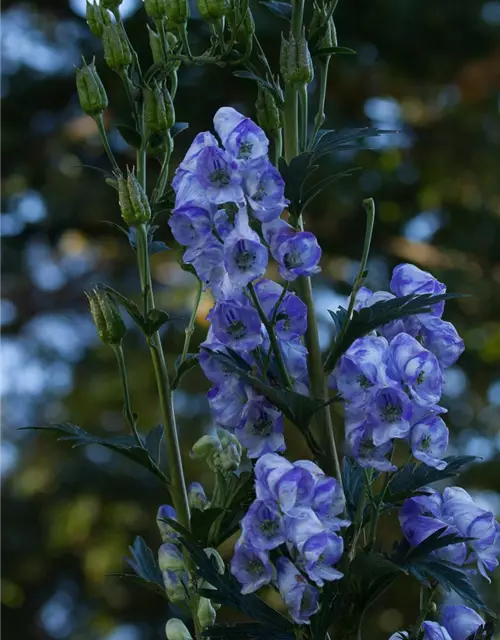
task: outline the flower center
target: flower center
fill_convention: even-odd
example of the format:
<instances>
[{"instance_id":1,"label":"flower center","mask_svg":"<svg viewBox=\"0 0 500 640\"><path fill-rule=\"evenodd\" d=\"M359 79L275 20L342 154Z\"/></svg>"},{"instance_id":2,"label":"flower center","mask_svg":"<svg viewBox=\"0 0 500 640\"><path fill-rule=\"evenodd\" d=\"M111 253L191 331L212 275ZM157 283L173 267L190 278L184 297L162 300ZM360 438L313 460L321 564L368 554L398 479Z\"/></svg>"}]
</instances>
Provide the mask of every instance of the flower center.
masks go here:
<instances>
[{"instance_id":1,"label":"flower center","mask_svg":"<svg viewBox=\"0 0 500 640\"><path fill-rule=\"evenodd\" d=\"M361 374L356 379L356 380L362 389L367 389L373 386L373 385L368 379L365 375Z\"/></svg>"},{"instance_id":2,"label":"flower center","mask_svg":"<svg viewBox=\"0 0 500 640\"><path fill-rule=\"evenodd\" d=\"M247 333L247 329L245 325L242 321L238 320L233 320L227 328L227 333L234 338L238 340L244 338Z\"/></svg>"},{"instance_id":3,"label":"flower center","mask_svg":"<svg viewBox=\"0 0 500 640\"><path fill-rule=\"evenodd\" d=\"M400 418L401 414L401 407L389 403L382 409L381 414L382 418L389 422L393 422Z\"/></svg>"},{"instance_id":4,"label":"flower center","mask_svg":"<svg viewBox=\"0 0 500 640\"><path fill-rule=\"evenodd\" d=\"M244 271L251 267L255 263L256 257L256 253L251 251L245 250L238 252L235 258L235 263L238 268L242 271Z\"/></svg>"},{"instance_id":5,"label":"flower center","mask_svg":"<svg viewBox=\"0 0 500 640\"><path fill-rule=\"evenodd\" d=\"M291 252L284 255L284 264L287 269L292 269L301 266L303 262L301 255L297 252Z\"/></svg>"},{"instance_id":6,"label":"flower center","mask_svg":"<svg viewBox=\"0 0 500 640\"><path fill-rule=\"evenodd\" d=\"M431 439L430 435L427 435L422 438L421 443L420 445L421 449L427 449L430 447L431 443Z\"/></svg>"},{"instance_id":7,"label":"flower center","mask_svg":"<svg viewBox=\"0 0 500 640\"><path fill-rule=\"evenodd\" d=\"M209 179L212 184L217 187L222 187L227 186L230 182L230 178L227 170L222 168L218 168L209 175Z\"/></svg>"},{"instance_id":8,"label":"flower center","mask_svg":"<svg viewBox=\"0 0 500 640\"><path fill-rule=\"evenodd\" d=\"M423 371L420 371L416 379L416 384L419 385L423 383L425 378L425 375Z\"/></svg>"},{"instance_id":9,"label":"flower center","mask_svg":"<svg viewBox=\"0 0 500 640\"><path fill-rule=\"evenodd\" d=\"M261 417L252 424L252 430L253 434L263 436L269 436L272 432L272 420L264 417Z\"/></svg>"},{"instance_id":10,"label":"flower center","mask_svg":"<svg viewBox=\"0 0 500 640\"><path fill-rule=\"evenodd\" d=\"M250 158L253 147L253 144L247 141L247 142L242 143L239 148L238 158L241 159L246 159Z\"/></svg>"},{"instance_id":11,"label":"flower center","mask_svg":"<svg viewBox=\"0 0 500 640\"><path fill-rule=\"evenodd\" d=\"M258 559L257 558L253 558L248 562L247 569L250 574L254 576L257 576L263 573L263 566L262 562Z\"/></svg>"},{"instance_id":12,"label":"flower center","mask_svg":"<svg viewBox=\"0 0 500 640\"><path fill-rule=\"evenodd\" d=\"M265 519L260 526L262 533L268 537L272 537L278 529L279 525L275 520L269 519Z\"/></svg>"}]
</instances>

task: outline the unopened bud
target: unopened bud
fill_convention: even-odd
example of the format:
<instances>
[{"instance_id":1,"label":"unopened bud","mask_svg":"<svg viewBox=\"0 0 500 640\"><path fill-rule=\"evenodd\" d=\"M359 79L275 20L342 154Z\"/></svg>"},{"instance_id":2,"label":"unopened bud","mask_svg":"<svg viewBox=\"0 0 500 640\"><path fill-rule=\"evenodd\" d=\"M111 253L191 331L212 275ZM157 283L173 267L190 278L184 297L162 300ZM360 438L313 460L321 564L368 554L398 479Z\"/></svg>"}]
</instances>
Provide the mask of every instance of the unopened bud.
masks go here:
<instances>
[{"instance_id":1,"label":"unopened bud","mask_svg":"<svg viewBox=\"0 0 500 640\"><path fill-rule=\"evenodd\" d=\"M167 17L167 10L168 0L144 0L144 7L147 14L151 19L156 20L161 20L162 18Z\"/></svg>"},{"instance_id":2,"label":"unopened bud","mask_svg":"<svg viewBox=\"0 0 500 640\"><path fill-rule=\"evenodd\" d=\"M165 543L159 548L158 555L158 562L160 570L163 572L169 571L180 572L186 569L184 557L179 548L174 543Z\"/></svg>"},{"instance_id":3,"label":"unopened bud","mask_svg":"<svg viewBox=\"0 0 500 640\"><path fill-rule=\"evenodd\" d=\"M216 611L212 605L210 599L204 597L200 597L198 604L197 611L197 618L199 624L202 629L213 626L216 620Z\"/></svg>"},{"instance_id":4,"label":"unopened bud","mask_svg":"<svg viewBox=\"0 0 500 640\"><path fill-rule=\"evenodd\" d=\"M169 28L182 26L186 23L190 16L189 0L165 0L165 7L168 26Z\"/></svg>"},{"instance_id":5,"label":"unopened bud","mask_svg":"<svg viewBox=\"0 0 500 640\"><path fill-rule=\"evenodd\" d=\"M177 541L179 537L179 533L168 524L165 520L166 519L177 521L177 515L175 509L169 505L161 505L158 510L156 522L162 539L164 543Z\"/></svg>"},{"instance_id":6,"label":"unopened bud","mask_svg":"<svg viewBox=\"0 0 500 640\"><path fill-rule=\"evenodd\" d=\"M257 120L262 129L268 133L274 133L282 127L282 122L281 113L271 92L259 86L256 104Z\"/></svg>"},{"instance_id":7,"label":"unopened bud","mask_svg":"<svg viewBox=\"0 0 500 640\"><path fill-rule=\"evenodd\" d=\"M189 580L187 572L177 572L169 570L162 572L162 576L165 588L166 595L171 602L175 604L181 604L187 601L188 593L188 584Z\"/></svg>"},{"instance_id":8,"label":"unopened bud","mask_svg":"<svg viewBox=\"0 0 500 640\"><path fill-rule=\"evenodd\" d=\"M112 345L116 345L120 344L126 333L126 329L116 304L112 298L103 290L96 287L91 291L85 292L90 305L90 311L100 339L105 344Z\"/></svg>"},{"instance_id":9,"label":"unopened bud","mask_svg":"<svg viewBox=\"0 0 500 640\"><path fill-rule=\"evenodd\" d=\"M100 4L106 9L114 10L116 9L122 4L123 0L100 0Z\"/></svg>"},{"instance_id":10,"label":"unopened bud","mask_svg":"<svg viewBox=\"0 0 500 640\"><path fill-rule=\"evenodd\" d=\"M291 32L288 42L282 35L280 58L280 69L284 82L288 85L307 84L313 81L314 75L314 71L312 61L307 42L304 31L297 42Z\"/></svg>"},{"instance_id":11,"label":"unopened bud","mask_svg":"<svg viewBox=\"0 0 500 640\"><path fill-rule=\"evenodd\" d=\"M123 220L130 226L135 226L149 221L151 217L151 210L147 196L138 181L134 173L129 171L127 179L121 177L118 180L119 203Z\"/></svg>"},{"instance_id":12,"label":"unopened bud","mask_svg":"<svg viewBox=\"0 0 500 640\"><path fill-rule=\"evenodd\" d=\"M185 625L180 619L176 618L172 618L167 622L166 627L166 636L167 640L192 640L192 637L189 631Z\"/></svg>"},{"instance_id":13,"label":"unopened bud","mask_svg":"<svg viewBox=\"0 0 500 640\"><path fill-rule=\"evenodd\" d=\"M197 0L197 6L202 19L209 22L217 20L229 13L230 5L228 0Z\"/></svg>"},{"instance_id":14,"label":"unopened bud","mask_svg":"<svg viewBox=\"0 0 500 640\"><path fill-rule=\"evenodd\" d=\"M213 454L222 450L222 447L218 437L206 435L200 438L193 446L190 453L191 458L197 461L203 461Z\"/></svg>"},{"instance_id":15,"label":"unopened bud","mask_svg":"<svg viewBox=\"0 0 500 640\"><path fill-rule=\"evenodd\" d=\"M117 72L121 72L132 63L132 53L129 44L122 28L117 24L111 24L103 29L102 37L104 52L104 56L106 63L110 69Z\"/></svg>"},{"instance_id":16,"label":"unopened bud","mask_svg":"<svg viewBox=\"0 0 500 640\"><path fill-rule=\"evenodd\" d=\"M92 34L100 38L105 27L111 25L111 18L109 13L103 6L102 4L96 4L93 0L92 4L87 0L86 11L86 15L87 23Z\"/></svg>"},{"instance_id":17,"label":"unopened bud","mask_svg":"<svg viewBox=\"0 0 500 640\"><path fill-rule=\"evenodd\" d=\"M309 39L313 38L320 29L324 29L315 46L315 49L319 50L334 47L338 45L336 30L333 16L328 17L326 10L326 8L314 3L313 10L313 14L309 28ZM326 22L326 30L324 28ZM332 54L324 54L328 56Z\"/></svg>"},{"instance_id":18,"label":"unopened bud","mask_svg":"<svg viewBox=\"0 0 500 640\"><path fill-rule=\"evenodd\" d=\"M203 486L197 482L192 482L188 487L188 500L190 508L195 508L200 510L204 510L209 506L209 502L205 493Z\"/></svg>"},{"instance_id":19,"label":"unopened bud","mask_svg":"<svg viewBox=\"0 0 500 640\"><path fill-rule=\"evenodd\" d=\"M241 461L242 447L235 435L224 429L219 428L217 431L222 448L222 450L214 455L213 460L213 466L220 471L228 472L237 470Z\"/></svg>"},{"instance_id":20,"label":"unopened bud","mask_svg":"<svg viewBox=\"0 0 500 640\"><path fill-rule=\"evenodd\" d=\"M96 69L94 60L88 65L84 59L82 68L76 70L76 85L80 104L84 113L94 117L102 113L108 107L108 100L104 87Z\"/></svg>"},{"instance_id":21,"label":"unopened bud","mask_svg":"<svg viewBox=\"0 0 500 640\"><path fill-rule=\"evenodd\" d=\"M164 133L168 132L175 122L175 112L172 99L166 87L162 87L156 83L152 89L148 87L144 89L144 115L146 124L150 132L157 133Z\"/></svg>"}]
</instances>

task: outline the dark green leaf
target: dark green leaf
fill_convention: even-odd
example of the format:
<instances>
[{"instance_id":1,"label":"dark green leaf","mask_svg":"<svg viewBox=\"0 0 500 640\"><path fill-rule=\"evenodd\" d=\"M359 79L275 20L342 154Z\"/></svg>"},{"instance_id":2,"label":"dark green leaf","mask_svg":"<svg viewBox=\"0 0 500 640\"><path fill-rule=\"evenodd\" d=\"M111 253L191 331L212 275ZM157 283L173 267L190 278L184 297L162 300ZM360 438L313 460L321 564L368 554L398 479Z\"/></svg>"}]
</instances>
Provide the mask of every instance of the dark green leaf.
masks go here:
<instances>
[{"instance_id":1,"label":"dark green leaf","mask_svg":"<svg viewBox=\"0 0 500 640\"><path fill-rule=\"evenodd\" d=\"M402 501L420 488L435 482L458 475L464 467L478 459L474 456L450 456L444 459L448 464L442 471L422 464L414 463L406 465L401 469L395 473L389 485L388 496L388 500L393 503L398 503Z\"/></svg>"},{"instance_id":2,"label":"dark green leaf","mask_svg":"<svg viewBox=\"0 0 500 640\"><path fill-rule=\"evenodd\" d=\"M158 309L151 309L148 314L147 320L146 320L144 328L145 334L149 337L155 333L165 324L170 320L169 315L165 312Z\"/></svg>"},{"instance_id":3,"label":"dark green leaf","mask_svg":"<svg viewBox=\"0 0 500 640\"><path fill-rule=\"evenodd\" d=\"M264 6L275 15L279 17L290 21L292 16L292 8L290 4L285 2L281 2L274 0L260 0L260 4Z\"/></svg>"},{"instance_id":4,"label":"dark green leaf","mask_svg":"<svg viewBox=\"0 0 500 640\"><path fill-rule=\"evenodd\" d=\"M192 509L191 514L191 530L193 535L204 547L209 546L209 537L210 529L215 520L225 512L221 507L213 507L204 510Z\"/></svg>"},{"instance_id":5,"label":"dark green leaf","mask_svg":"<svg viewBox=\"0 0 500 640\"><path fill-rule=\"evenodd\" d=\"M345 456L343 460L342 477L346 504L346 508L348 515L351 520L355 519L357 511L364 489L365 476L362 467L359 466L354 459Z\"/></svg>"},{"instance_id":6,"label":"dark green leaf","mask_svg":"<svg viewBox=\"0 0 500 640\"><path fill-rule=\"evenodd\" d=\"M329 310L328 311L334 323L334 337L336 338L340 333L347 319L347 310L341 306L339 306L336 312Z\"/></svg>"},{"instance_id":7,"label":"dark green leaf","mask_svg":"<svg viewBox=\"0 0 500 640\"><path fill-rule=\"evenodd\" d=\"M176 122L173 126L170 131L172 138L176 137L178 134L185 130L189 128L189 123L185 122Z\"/></svg>"},{"instance_id":8,"label":"dark green leaf","mask_svg":"<svg viewBox=\"0 0 500 640\"><path fill-rule=\"evenodd\" d=\"M335 46L331 47L328 47L316 50L312 54L313 57L317 57L325 55L340 54L348 54L352 55L357 53L356 51L347 47L339 46Z\"/></svg>"},{"instance_id":9,"label":"dark green leaf","mask_svg":"<svg viewBox=\"0 0 500 640\"><path fill-rule=\"evenodd\" d=\"M173 390L175 390L179 385L183 377L193 368L197 365L198 359L196 354L189 353L184 360L179 366L177 361L176 363L176 372L171 384Z\"/></svg>"},{"instance_id":10,"label":"dark green leaf","mask_svg":"<svg viewBox=\"0 0 500 640\"><path fill-rule=\"evenodd\" d=\"M110 573L112 574L108 574L107 573L108 577L113 577L135 583L142 588L147 589L167 599L165 588L163 586L153 582L147 581L135 574Z\"/></svg>"},{"instance_id":11,"label":"dark green leaf","mask_svg":"<svg viewBox=\"0 0 500 640\"><path fill-rule=\"evenodd\" d=\"M164 427L160 424L153 428L147 435L145 441L145 446L152 460L158 465L160 464L161 454L161 449L164 432Z\"/></svg>"},{"instance_id":12,"label":"dark green leaf","mask_svg":"<svg viewBox=\"0 0 500 640\"><path fill-rule=\"evenodd\" d=\"M351 176L356 169L355 168L329 176L317 182L309 188L305 189L302 198L303 202L301 202L301 209L306 209L313 200L318 195L332 184L345 177Z\"/></svg>"},{"instance_id":13,"label":"dark green leaf","mask_svg":"<svg viewBox=\"0 0 500 640\"><path fill-rule=\"evenodd\" d=\"M127 558L127 562L131 568L135 571L138 577L150 586L151 588L165 597L165 590L162 577L161 572L154 554L144 541L142 537L137 536L133 545L129 547L132 558Z\"/></svg>"},{"instance_id":14,"label":"dark green leaf","mask_svg":"<svg viewBox=\"0 0 500 640\"><path fill-rule=\"evenodd\" d=\"M152 255L166 251L169 251L170 249L163 241L155 240L151 242L150 242L148 246L148 251L149 255Z\"/></svg>"},{"instance_id":15,"label":"dark green leaf","mask_svg":"<svg viewBox=\"0 0 500 640\"><path fill-rule=\"evenodd\" d=\"M116 127L124 141L131 146L137 149L141 148L142 141L141 136L137 130L130 126L126 125L118 125Z\"/></svg>"},{"instance_id":16,"label":"dark green leaf","mask_svg":"<svg viewBox=\"0 0 500 640\"><path fill-rule=\"evenodd\" d=\"M423 558L425 559L430 553L439 549L455 544L468 541L471 538L464 538L454 533L446 534L447 526L442 527L430 535L418 545L407 552L404 559L404 563L410 563Z\"/></svg>"},{"instance_id":17,"label":"dark green leaf","mask_svg":"<svg viewBox=\"0 0 500 640\"><path fill-rule=\"evenodd\" d=\"M145 319L139 309L138 305L107 285L100 283L97 285L103 289L119 304L123 307L138 326L144 331L146 327Z\"/></svg>"},{"instance_id":18,"label":"dark green leaf","mask_svg":"<svg viewBox=\"0 0 500 640\"><path fill-rule=\"evenodd\" d=\"M264 625L257 623L242 623L231 625L217 625L206 629L203 633L203 637L208 637L214 640L293 640L295 636L293 634L270 630Z\"/></svg>"},{"instance_id":19,"label":"dark green leaf","mask_svg":"<svg viewBox=\"0 0 500 640\"><path fill-rule=\"evenodd\" d=\"M118 224L111 221L101 221L105 224L119 231L125 235L128 238L129 233L127 229Z\"/></svg>"},{"instance_id":20,"label":"dark green leaf","mask_svg":"<svg viewBox=\"0 0 500 640\"><path fill-rule=\"evenodd\" d=\"M388 300L380 301L369 307L364 307L358 311L354 311L346 330L335 341L331 352L328 357L325 367L326 372L330 373L334 368L337 361L347 350L355 340L366 335L381 326L394 320L412 315L431 312L433 306L439 302L459 297L461 294L446 293L438 295L427 294L417 295L413 294Z\"/></svg>"},{"instance_id":21,"label":"dark green leaf","mask_svg":"<svg viewBox=\"0 0 500 640\"><path fill-rule=\"evenodd\" d=\"M282 108L284 104L282 96L280 94L272 84L263 78L249 71L239 70L233 72L233 76L248 79L256 82L263 88L264 88L272 94L275 100L278 107Z\"/></svg>"},{"instance_id":22,"label":"dark green leaf","mask_svg":"<svg viewBox=\"0 0 500 640\"><path fill-rule=\"evenodd\" d=\"M72 447L85 446L93 444L97 444L116 452L143 466L155 474L164 484L169 484L168 479L158 467L145 448L138 446L136 440L131 436L117 436L106 438L100 438L89 433L77 426L71 423L60 423L29 427L23 429L33 429L53 431L62 435L57 439L63 441L69 441L73 443Z\"/></svg>"},{"instance_id":23,"label":"dark green leaf","mask_svg":"<svg viewBox=\"0 0 500 640\"><path fill-rule=\"evenodd\" d=\"M327 130L317 139L312 149L315 160L326 154L329 154L340 149L359 148L361 147L360 141L368 137L376 137L383 134L396 132L392 130L384 130L373 127L364 127L362 128L355 128L340 130Z\"/></svg>"}]
</instances>

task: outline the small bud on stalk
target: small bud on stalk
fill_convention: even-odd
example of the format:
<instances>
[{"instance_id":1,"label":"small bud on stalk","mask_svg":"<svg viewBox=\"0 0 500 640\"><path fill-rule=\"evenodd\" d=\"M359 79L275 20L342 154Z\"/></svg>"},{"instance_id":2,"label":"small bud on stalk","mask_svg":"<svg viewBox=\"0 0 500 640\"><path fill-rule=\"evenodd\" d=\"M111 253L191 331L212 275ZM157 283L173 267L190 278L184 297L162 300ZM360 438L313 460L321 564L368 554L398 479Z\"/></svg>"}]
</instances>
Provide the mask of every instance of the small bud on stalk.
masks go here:
<instances>
[{"instance_id":1,"label":"small bud on stalk","mask_svg":"<svg viewBox=\"0 0 500 640\"><path fill-rule=\"evenodd\" d=\"M112 298L104 291L96 287L91 291L86 291L85 294L89 301L91 314L100 339L105 344L113 346L120 344L126 333L126 328L120 314L116 304Z\"/></svg>"},{"instance_id":2,"label":"small bud on stalk","mask_svg":"<svg viewBox=\"0 0 500 640\"><path fill-rule=\"evenodd\" d=\"M192 640L192 636L187 628L181 620L176 618L172 618L167 622L166 627L166 636L167 640Z\"/></svg>"},{"instance_id":3,"label":"small bud on stalk","mask_svg":"<svg viewBox=\"0 0 500 640\"><path fill-rule=\"evenodd\" d=\"M165 0L165 16L167 19L168 28L182 27L186 23L190 16L189 0Z\"/></svg>"},{"instance_id":4,"label":"small bud on stalk","mask_svg":"<svg viewBox=\"0 0 500 640\"><path fill-rule=\"evenodd\" d=\"M102 4L91 3L87 0L86 11L86 15L87 23L92 34L100 38L101 38L105 27L111 25L111 18L109 13L103 6Z\"/></svg>"},{"instance_id":5,"label":"small bud on stalk","mask_svg":"<svg viewBox=\"0 0 500 640\"><path fill-rule=\"evenodd\" d=\"M198 10L202 19L209 22L217 20L228 14L230 7L228 0L197 0L197 4Z\"/></svg>"},{"instance_id":6,"label":"small bud on stalk","mask_svg":"<svg viewBox=\"0 0 500 640\"><path fill-rule=\"evenodd\" d=\"M314 71L311 57L305 35L304 31L297 42L291 32L288 42L282 35L280 58L280 70L285 84L294 85L309 84L314 79Z\"/></svg>"},{"instance_id":7,"label":"small bud on stalk","mask_svg":"<svg viewBox=\"0 0 500 640\"><path fill-rule=\"evenodd\" d=\"M205 493L203 486L199 482L194 482L189 485L188 490L188 499L190 508L195 508L199 510L204 510L209 506L209 502Z\"/></svg>"},{"instance_id":8,"label":"small bud on stalk","mask_svg":"<svg viewBox=\"0 0 500 640\"><path fill-rule=\"evenodd\" d=\"M120 73L132 63L132 53L126 37L119 25L112 24L104 28L102 36L104 51L104 58L109 68L116 72Z\"/></svg>"},{"instance_id":9,"label":"small bud on stalk","mask_svg":"<svg viewBox=\"0 0 500 640\"><path fill-rule=\"evenodd\" d=\"M162 572L169 571L176 571L174 572L184 571L186 568L184 557L182 553L176 545L172 543L164 543L160 548L158 552L158 561L159 567Z\"/></svg>"},{"instance_id":10,"label":"small bud on stalk","mask_svg":"<svg viewBox=\"0 0 500 640\"><path fill-rule=\"evenodd\" d=\"M163 542L175 542L178 540L179 536L178 532L173 529L165 520L168 519L177 521L177 517L175 509L170 505L161 505L158 510L156 521Z\"/></svg>"},{"instance_id":11,"label":"small bud on stalk","mask_svg":"<svg viewBox=\"0 0 500 640\"><path fill-rule=\"evenodd\" d=\"M220 452L215 453L213 460L213 464L216 469L226 472L238 470L241 460L242 448L237 438L227 430L219 428L217 431L222 448Z\"/></svg>"},{"instance_id":12,"label":"small bud on stalk","mask_svg":"<svg viewBox=\"0 0 500 640\"><path fill-rule=\"evenodd\" d=\"M151 211L148 199L144 191L138 181L134 173L129 171L127 179L122 177L118 178L118 183L119 203L121 210L123 220L130 226L135 226L139 224L148 222L151 217Z\"/></svg>"},{"instance_id":13,"label":"small bud on stalk","mask_svg":"<svg viewBox=\"0 0 500 640\"><path fill-rule=\"evenodd\" d=\"M282 120L281 113L271 92L259 86L256 104L257 118L258 124L268 133L272 134L282 127Z\"/></svg>"},{"instance_id":14,"label":"small bud on stalk","mask_svg":"<svg viewBox=\"0 0 500 640\"><path fill-rule=\"evenodd\" d=\"M199 624L202 629L213 626L216 620L216 611L211 602L208 598L204 597L200 597L198 604L197 612L197 616Z\"/></svg>"},{"instance_id":15,"label":"small bud on stalk","mask_svg":"<svg viewBox=\"0 0 500 640\"><path fill-rule=\"evenodd\" d=\"M324 29L315 46L316 51L329 48L336 47L338 43L335 24L334 21L333 16L327 17L326 9L315 3L313 9L313 14L309 28L309 39L313 38L318 31L323 28ZM324 54L328 56L332 54Z\"/></svg>"},{"instance_id":16,"label":"small bud on stalk","mask_svg":"<svg viewBox=\"0 0 500 640\"><path fill-rule=\"evenodd\" d=\"M79 100L82 110L88 115L95 117L102 113L108 106L108 101L105 89L97 72L94 60L88 65L84 59L82 68L76 70L76 83Z\"/></svg>"},{"instance_id":17,"label":"small bud on stalk","mask_svg":"<svg viewBox=\"0 0 500 640\"><path fill-rule=\"evenodd\" d=\"M146 124L150 132L157 133L167 133L175 122L175 112L172 99L167 89L156 83L153 88L144 88L144 115Z\"/></svg>"}]
</instances>

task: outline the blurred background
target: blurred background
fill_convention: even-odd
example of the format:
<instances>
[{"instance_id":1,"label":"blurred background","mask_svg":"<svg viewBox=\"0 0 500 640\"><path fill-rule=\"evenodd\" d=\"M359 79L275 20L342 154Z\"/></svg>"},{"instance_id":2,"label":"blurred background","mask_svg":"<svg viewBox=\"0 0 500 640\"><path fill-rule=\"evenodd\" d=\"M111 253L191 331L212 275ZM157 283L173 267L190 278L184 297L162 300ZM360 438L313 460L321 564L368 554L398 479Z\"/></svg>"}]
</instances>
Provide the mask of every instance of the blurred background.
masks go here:
<instances>
[{"instance_id":1,"label":"blurred background","mask_svg":"<svg viewBox=\"0 0 500 640\"><path fill-rule=\"evenodd\" d=\"M22 426L69 420L97 435L124 434L119 383L112 351L98 342L82 290L101 280L134 298L139 286L133 255L125 238L102 221L120 221L114 190L104 183L102 170L109 170L92 120L81 113L75 92L74 65L94 54L111 103L106 116L112 145L122 166L134 164L134 155L114 126L128 117L120 80L103 65L100 42L89 33L84 18L84 0L3 1L2 12L2 233L3 237L2 315L3 503L2 596L4 637L25 640L152 640L164 637L163 626L168 614L163 599L108 575L124 570L124 555L137 533L154 549L161 543L155 527L156 508L167 499L157 481L140 467L98 447L74 450L48 433L16 430ZM401 132L370 140L369 148L332 157L332 172L359 165L362 169L334 186L313 204L306 220L323 247L322 273L314 282L324 348L332 335L326 310L343 302L358 268L364 227L361 199L373 195L379 208L367 285L386 289L394 264L410 260L447 283L449 290L472 294L469 298L448 302L444 318L455 323L468 348L456 366L448 370L444 400L452 433L450 452L478 455L482 460L463 476L463 483L480 504L500 514L500 203L499 176L500 2L493 0L341 0L336 15L339 44L355 49L359 55L333 58L327 101L328 128L372 125ZM177 119L191 124L177 139L176 163L197 131L210 128L214 111L227 104L254 116L255 85L223 68L184 68L176 102ZM173 250L153 257L153 269L158 305L173 316L163 340L171 367L180 350L194 295L194 278L180 269ZM188 477L210 483L203 470L187 458L188 447L210 426L206 400L207 382L197 369L186 378L175 398ZM159 423L150 359L139 336L131 330L125 343L133 405L146 429ZM381 640L415 619L416 601L399 583L369 619L370 639ZM142 59L149 59L145 15L139 0L125 0L121 8L129 34ZM255 4L255 18L265 49L276 69L280 32L286 24ZM194 12L189 31L194 50L202 51L207 31ZM204 298L192 344L204 339L209 300ZM500 573L491 588L482 589L492 609L500 609ZM302 443L289 433L289 448L293 457L303 455ZM394 522L383 522L389 545L399 533ZM160 217L158 239L171 242L165 219Z\"/></svg>"}]
</instances>

